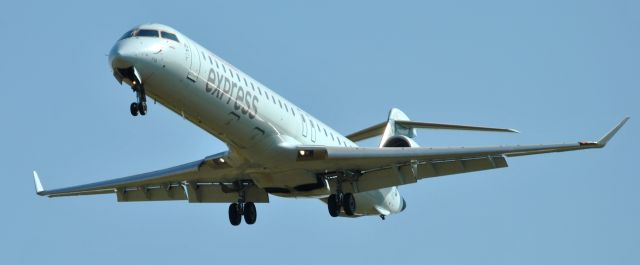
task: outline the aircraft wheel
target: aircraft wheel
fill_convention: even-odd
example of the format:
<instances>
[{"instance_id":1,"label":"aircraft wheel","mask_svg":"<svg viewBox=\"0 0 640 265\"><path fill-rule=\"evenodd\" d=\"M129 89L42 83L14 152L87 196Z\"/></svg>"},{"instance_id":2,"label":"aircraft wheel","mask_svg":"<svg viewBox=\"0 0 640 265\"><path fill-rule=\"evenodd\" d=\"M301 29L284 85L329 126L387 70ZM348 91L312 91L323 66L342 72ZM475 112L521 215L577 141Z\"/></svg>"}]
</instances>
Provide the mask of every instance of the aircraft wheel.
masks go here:
<instances>
[{"instance_id":1,"label":"aircraft wheel","mask_svg":"<svg viewBox=\"0 0 640 265\"><path fill-rule=\"evenodd\" d=\"M138 110L141 115L146 115L147 110L147 106L146 102L142 101L144 102L140 102L137 107L138 107Z\"/></svg>"},{"instance_id":2,"label":"aircraft wheel","mask_svg":"<svg viewBox=\"0 0 640 265\"><path fill-rule=\"evenodd\" d=\"M238 203L232 203L229 207L229 218L230 222L233 226L237 226L241 223L242 217L242 213L240 212L240 208Z\"/></svg>"},{"instance_id":3,"label":"aircraft wheel","mask_svg":"<svg viewBox=\"0 0 640 265\"><path fill-rule=\"evenodd\" d=\"M353 216L355 212L356 208L356 202L355 198L352 193L348 193L344 195L343 200L343 205L342 205L345 212L347 216Z\"/></svg>"},{"instance_id":4,"label":"aircraft wheel","mask_svg":"<svg viewBox=\"0 0 640 265\"><path fill-rule=\"evenodd\" d=\"M255 223L257 218L257 211L254 203L252 202L246 202L244 205L244 219L247 224L251 225Z\"/></svg>"},{"instance_id":5,"label":"aircraft wheel","mask_svg":"<svg viewBox=\"0 0 640 265\"><path fill-rule=\"evenodd\" d=\"M134 102L135 103L131 103L130 107L130 111L132 115L133 116L137 116L138 114L138 104Z\"/></svg>"},{"instance_id":6,"label":"aircraft wheel","mask_svg":"<svg viewBox=\"0 0 640 265\"><path fill-rule=\"evenodd\" d=\"M327 202L329 214L333 217L337 217L339 215L340 211L340 204L336 195L337 194L331 194L329 197Z\"/></svg>"}]
</instances>

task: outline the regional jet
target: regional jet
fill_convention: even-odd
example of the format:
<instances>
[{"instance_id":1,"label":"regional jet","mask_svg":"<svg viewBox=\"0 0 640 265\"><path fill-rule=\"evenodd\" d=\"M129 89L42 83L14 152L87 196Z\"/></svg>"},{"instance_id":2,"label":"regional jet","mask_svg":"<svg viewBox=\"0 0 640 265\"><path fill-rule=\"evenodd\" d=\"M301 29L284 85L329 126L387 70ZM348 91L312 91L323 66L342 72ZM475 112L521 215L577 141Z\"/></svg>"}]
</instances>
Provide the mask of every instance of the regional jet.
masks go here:
<instances>
[{"instance_id":1,"label":"regional jet","mask_svg":"<svg viewBox=\"0 0 640 265\"><path fill-rule=\"evenodd\" d=\"M228 216L231 224L237 227L243 220L248 224L254 224L257 218L256 203L268 203L270 195L297 198L315 198L325 203L331 217L385 216L402 212L408 206L397 187L427 178L507 167L507 157L511 157L597 148L603 148L629 118L624 119L599 140L556 144L475 147L420 147L415 140L417 129L439 129L513 133L518 131L511 129L411 121L406 114L397 109L391 109L386 121L344 136L302 109L173 28L159 24L143 24L128 31L116 42L109 55L109 64L117 81L130 87L137 97L129 109L133 116L143 116L148 113L147 96L225 143L228 150L188 163L160 170L87 184L57 189L45 190L37 173L32 172L37 195L53 197L105 194L115 194L118 202L186 200L190 203L229 203ZM380 136L381 140L378 147L359 147L356 142Z\"/></svg>"}]
</instances>

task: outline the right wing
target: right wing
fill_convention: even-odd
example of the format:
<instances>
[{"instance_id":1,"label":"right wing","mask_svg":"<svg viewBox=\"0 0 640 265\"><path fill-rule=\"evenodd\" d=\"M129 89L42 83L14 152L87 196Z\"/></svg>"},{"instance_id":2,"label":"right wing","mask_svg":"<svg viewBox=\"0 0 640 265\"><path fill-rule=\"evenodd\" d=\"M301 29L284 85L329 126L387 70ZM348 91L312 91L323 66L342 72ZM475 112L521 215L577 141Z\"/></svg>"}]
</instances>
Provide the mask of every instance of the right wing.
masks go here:
<instances>
[{"instance_id":1,"label":"right wing","mask_svg":"<svg viewBox=\"0 0 640 265\"><path fill-rule=\"evenodd\" d=\"M52 197L116 193L119 202L138 201L185 200L192 202L238 202L238 190L242 188L237 186L247 179L238 178L242 175L228 163L230 159L226 151L203 159L169 168L131 176L52 190L45 190L37 173L34 170L34 180L37 195ZM268 202L268 194L262 189L258 188L253 184L246 188L246 199L253 202Z\"/></svg>"},{"instance_id":2,"label":"right wing","mask_svg":"<svg viewBox=\"0 0 640 265\"><path fill-rule=\"evenodd\" d=\"M378 148L344 147L300 146L297 150L297 160L303 168L316 172L326 172L338 174L349 172L353 175L354 180L351 186L346 188L354 192L358 192L412 183L422 178L439 176L506 167L507 163L505 157L531 155L555 152L561 152L604 147L607 143L630 118L625 118L616 126L598 141L588 141L560 144L501 146L477 147L456 147L434 148L423 147L413 148Z\"/></svg>"}]
</instances>

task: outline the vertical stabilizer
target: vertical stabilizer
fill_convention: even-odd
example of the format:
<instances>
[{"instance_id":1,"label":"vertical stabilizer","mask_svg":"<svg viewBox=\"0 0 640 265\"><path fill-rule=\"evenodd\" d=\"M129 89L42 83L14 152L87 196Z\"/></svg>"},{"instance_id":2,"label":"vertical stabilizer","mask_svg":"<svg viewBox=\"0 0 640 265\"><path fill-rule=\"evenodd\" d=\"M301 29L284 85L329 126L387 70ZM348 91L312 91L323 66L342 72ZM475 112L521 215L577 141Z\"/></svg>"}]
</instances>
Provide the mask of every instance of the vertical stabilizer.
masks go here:
<instances>
[{"instance_id":1,"label":"vertical stabilizer","mask_svg":"<svg viewBox=\"0 0 640 265\"><path fill-rule=\"evenodd\" d=\"M405 136L409 138L414 138L416 135L416 129L403 126L399 124L396 124L396 121L410 121L409 117L405 113L400 110L396 108L392 108L389 113L387 124L384 131L379 147L383 147L389 138L400 135Z\"/></svg>"}]
</instances>

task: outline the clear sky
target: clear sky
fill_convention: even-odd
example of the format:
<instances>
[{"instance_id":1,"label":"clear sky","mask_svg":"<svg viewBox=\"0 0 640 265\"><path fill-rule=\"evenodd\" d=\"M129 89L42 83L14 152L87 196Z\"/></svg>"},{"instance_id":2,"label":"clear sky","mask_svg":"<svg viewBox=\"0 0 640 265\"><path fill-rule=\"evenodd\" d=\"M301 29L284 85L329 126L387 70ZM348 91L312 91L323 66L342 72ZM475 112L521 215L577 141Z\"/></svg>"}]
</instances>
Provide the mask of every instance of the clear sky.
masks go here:
<instances>
[{"instance_id":1,"label":"clear sky","mask_svg":"<svg viewBox=\"0 0 640 265\"><path fill-rule=\"evenodd\" d=\"M354 2L325 0L321 3L257 1L204 1L200 3L181 1L83 1L61 3L57 1L6 1L0 5L0 68L1 86L0 175L4 191L0 194L1 264L179 264L246 262L250 264L329 264L333 262L363 264L640 264L640 178L636 170L639 128L640 1L484 1ZM461 132L421 131L417 140L423 146L441 146L552 143L596 139L627 115L633 117L605 149L508 159L510 168L429 179L400 189L408 204L407 211L383 221L376 217L350 219L329 217L326 206L317 200L271 198L271 204L259 205L257 225L233 227L228 223L227 204L189 204L185 202L117 203L114 195L48 199L35 195L30 171L37 169L47 189L131 175L199 159L226 149L223 143L159 105L150 105L150 113L143 118L130 116L128 107L135 97L128 87L119 85L111 75L106 55L119 36L135 25L155 21L174 27L344 134L381 122L391 107L399 107L415 120L517 128L521 135Z\"/></svg>"}]
</instances>

